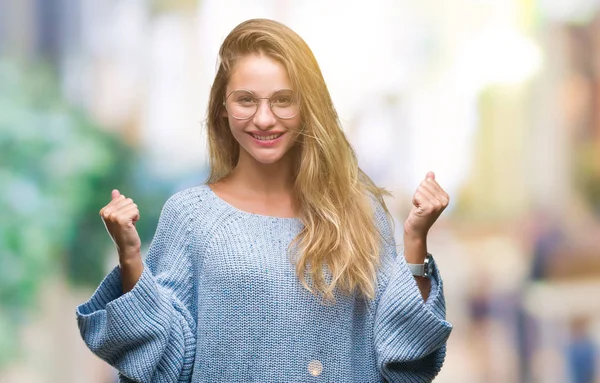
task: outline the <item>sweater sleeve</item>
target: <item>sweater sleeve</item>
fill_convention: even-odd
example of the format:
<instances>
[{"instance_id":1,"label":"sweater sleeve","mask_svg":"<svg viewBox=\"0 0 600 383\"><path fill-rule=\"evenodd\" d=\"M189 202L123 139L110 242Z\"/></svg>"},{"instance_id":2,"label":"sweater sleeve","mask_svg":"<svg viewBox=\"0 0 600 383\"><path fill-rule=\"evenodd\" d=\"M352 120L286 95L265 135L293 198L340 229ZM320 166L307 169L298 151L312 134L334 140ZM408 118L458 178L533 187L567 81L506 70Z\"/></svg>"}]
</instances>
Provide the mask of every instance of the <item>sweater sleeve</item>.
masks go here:
<instances>
[{"instance_id":1,"label":"sweater sleeve","mask_svg":"<svg viewBox=\"0 0 600 383\"><path fill-rule=\"evenodd\" d=\"M195 296L193 289L193 268L188 255L188 232L193 216L185 213L184 207L172 196L162 209L157 229L147 254L142 275L132 290L122 294L120 268L116 267L106 276L90 299L76 308L76 314L81 336L90 350L118 370L122 382L190 382L196 345Z\"/></svg>"},{"instance_id":2,"label":"sweater sleeve","mask_svg":"<svg viewBox=\"0 0 600 383\"><path fill-rule=\"evenodd\" d=\"M374 334L377 363L381 375L389 382L431 382L440 371L446 355L446 342L453 326L445 320L445 302L442 282L438 268L435 262L431 279L431 289L427 301L423 301L421 294L404 258L403 252L397 254L393 233L384 210L378 205L375 215L378 226L384 238L382 260L385 275L383 284L380 288L375 315Z\"/></svg>"}]
</instances>

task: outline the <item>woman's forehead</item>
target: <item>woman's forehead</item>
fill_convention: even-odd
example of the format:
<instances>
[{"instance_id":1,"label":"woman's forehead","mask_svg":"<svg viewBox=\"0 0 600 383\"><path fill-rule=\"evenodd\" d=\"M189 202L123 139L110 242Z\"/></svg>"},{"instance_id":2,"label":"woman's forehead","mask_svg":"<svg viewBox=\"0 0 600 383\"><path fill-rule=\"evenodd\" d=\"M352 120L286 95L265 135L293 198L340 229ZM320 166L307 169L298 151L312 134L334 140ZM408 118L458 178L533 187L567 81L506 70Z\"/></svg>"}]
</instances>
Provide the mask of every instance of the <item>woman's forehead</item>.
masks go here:
<instances>
[{"instance_id":1,"label":"woman's forehead","mask_svg":"<svg viewBox=\"0 0 600 383\"><path fill-rule=\"evenodd\" d=\"M285 67L282 63L265 55L248 55L240 60L234 69L228 83L227 90L232 91L238 89L245 89L253 92L258 96L267 96L281 89L291 89L292 85Z\"/></svg>"}]
</instances>

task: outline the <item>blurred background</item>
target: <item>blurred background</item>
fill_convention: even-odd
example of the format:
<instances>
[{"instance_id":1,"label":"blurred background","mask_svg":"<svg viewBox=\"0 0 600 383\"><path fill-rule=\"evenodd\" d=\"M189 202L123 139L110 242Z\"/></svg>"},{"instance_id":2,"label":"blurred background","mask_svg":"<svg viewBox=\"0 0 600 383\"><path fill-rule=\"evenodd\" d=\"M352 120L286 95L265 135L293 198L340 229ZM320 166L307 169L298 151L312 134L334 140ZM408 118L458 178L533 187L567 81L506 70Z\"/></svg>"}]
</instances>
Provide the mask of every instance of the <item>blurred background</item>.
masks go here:
<instances>
[{"instance_id":1,"label":"blurred background","mask_svg":"<svg viewBox=\"0 0 600 383\"><path fill-rule=\"evenodd\" d=\"M394 192L388 203L401 229L414 190L429 169L452 196L452 203L431 233L429 247L439 263L445 282L449 320L454 324L446 363L436 382L600 382L600 63L600 0L341 0L337 1L299 0L0 0L0 319L0 383L76 382L115 383L116 373L88 350L78 335L74 307L88 299L104 275L117 263L116 254L98 215L114 187L137 202L142 212L138 227L145 245L151 240L162 205L170 194L205 181L207 164L204 121L209 89L216 71L218 47L228 32L242 20L257 17L274 18L292 27L308 42L318 59L346 131L359 156L361 167L380 185Z\"/></svg>"}]
</instances>

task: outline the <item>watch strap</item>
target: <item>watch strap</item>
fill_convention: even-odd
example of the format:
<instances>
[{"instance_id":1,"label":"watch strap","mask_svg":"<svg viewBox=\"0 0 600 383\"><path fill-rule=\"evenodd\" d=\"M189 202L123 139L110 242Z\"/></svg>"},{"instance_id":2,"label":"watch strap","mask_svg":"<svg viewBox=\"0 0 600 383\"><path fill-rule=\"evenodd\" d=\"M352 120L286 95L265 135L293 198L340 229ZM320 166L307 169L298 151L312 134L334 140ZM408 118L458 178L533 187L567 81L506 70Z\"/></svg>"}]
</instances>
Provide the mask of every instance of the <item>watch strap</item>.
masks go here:
<instances>
[{"instance_id":1,"label":"watch strap","mask_svg":"<svg viewBox=\"0 0 600 383\"><path fill-rule=\"evenodd\" d=\"M407 263L407 264L413 276L426 277L430 277L432 270L432 256L428 253L424 261L425 262L421 264L417 264Z\"/></svg>"},{"instance_id":2,"label":"watch strap","mask_svg":"<svg viewBox=\"0 0 600 383\"><path fill-rule=\"evenodd\" d=\"M426 265L422 264L415 264L407 263L408 266L413 276L424 276L425 272L424 267Z\"/></svg>"}]
</instances>

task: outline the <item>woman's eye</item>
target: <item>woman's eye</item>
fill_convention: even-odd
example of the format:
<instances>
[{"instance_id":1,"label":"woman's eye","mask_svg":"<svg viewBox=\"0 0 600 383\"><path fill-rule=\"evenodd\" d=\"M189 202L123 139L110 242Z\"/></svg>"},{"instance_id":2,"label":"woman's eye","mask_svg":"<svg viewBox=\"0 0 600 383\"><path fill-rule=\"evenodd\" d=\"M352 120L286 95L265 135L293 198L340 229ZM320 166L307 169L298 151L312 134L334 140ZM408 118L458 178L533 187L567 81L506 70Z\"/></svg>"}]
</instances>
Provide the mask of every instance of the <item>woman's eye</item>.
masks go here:
<instances>
[{"instance_id":1,"label":"woman's eye","mask_svg":"<svg viewBox=\"0 0 600 383\"><path fill-rule=\"evenodd\" d=\"M278 96L273 102L273 103L282 105L283 104L289 104L292 102L292 98L287 96Z\"/></svg>"}]
</instances>

